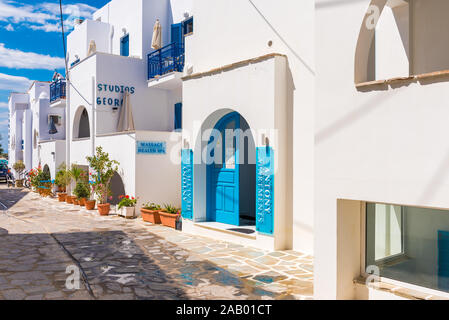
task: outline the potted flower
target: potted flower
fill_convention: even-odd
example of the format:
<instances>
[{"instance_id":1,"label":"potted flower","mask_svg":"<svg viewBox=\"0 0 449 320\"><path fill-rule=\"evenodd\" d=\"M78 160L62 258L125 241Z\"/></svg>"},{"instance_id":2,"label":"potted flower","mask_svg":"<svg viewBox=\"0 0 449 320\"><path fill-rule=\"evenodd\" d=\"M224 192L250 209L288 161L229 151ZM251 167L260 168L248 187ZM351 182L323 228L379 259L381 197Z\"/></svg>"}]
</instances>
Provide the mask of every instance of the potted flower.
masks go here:
<instances>
[{"instance_id":1,"label":"potted flower","mask_svg":"<svg viewBox=\"0 0 449 320\"><path fill-rule=\"evenodd\" d=\"M50 172L48 171L42 170L39 166L37 173L35 177L35 183L37 188L40 195L44 197L50 196L52 192L52 186L53 184L51 180Z\"/></svg>"},{"instance_id":2,"label":"potted flower","mask_svg":"<svg viewBox=\"0 0 449 320\"><path fill-rule=\"evenodd\" d=\"M85 182L81 181L77 182L76 186L73 192L76 197L74 204L79 204L80 206L84 206L85 204L86 199L90 197L90 192L89 188Z\"/></svg>"},{"instance_id":3,"label":"potted flower","mask_svg":"<svg viewBox=\"0 0 449 320\"><path fill-rule=\"evenodd\" d=\"M144 203L141 209L141 213L142 217L145 222L149 222L155 224L161 224L161 221L159 213L161 209L161 206L154 203Z\"/></svg>"},{"instance_id":4,"label":"potted flower","mask_svg":"<svg viewBox=\"0 0 449 320\"><path fill-rule=\"evenodd\" d=\"M119 162L115 160L111 160L108 153L104 152L101 146L97 147L95 156L90 157L86 157L90 167L95 173L92 177L94 181L92 183L92 187L94 192L97 197L99 203L97 205L100 215L108 215L110 210L110 205L107 201L110 193L110 182L112 178L118 169Z\"/></svg>"},{"instance_id":5,"label":"potted flower","mask_svg":"<svg viewBox=\"0 0 449 320\"><path fill-rule=\"evenodd\" d=\"M67 196L66 189L70 182L70 176L68 171L67 171L65 163L63 163L58 167L58 171L56 174L55 179L55 183L58 188L58 194L57 192L59 202L64 202Z\"/></svg>"},{"instance_id":6,"label":"potted flower","mask_svg":"<svg viewBox=\"0 0 449 320\"><path fill-rule=\"evenodd\" d=\"M170 227L176 229L176 223L177 221L180 217L181 213L180 209L177 208L168 204L164 204L164 209L159 212L161 223L165 226Z\"/></svg>"},{"instance_id":7,"label":"potted flower","mask_svg":"<svg viewBox=\"0 0 449 320\"><path fill-rule=\"evenodd\" d=\"M16 187L23 187L23 180L24 180L22 176L23 172L25 169L25 165L22 160L18 160L15 164L14 162L13 168L19 176L19 179L16 180Z\"/></svg>"},{"instance_id":8,"label":"potted flower","mask_svg":"<svg viewBox=\"0 0 449 320\"><path fill-rule=\"evenodd\" d=\"M120 215L126 218L133 218L135 215L135 207L137 203L137 199L128 195L123 195L119 197L121 199L119 203L118 202L119 215Z\"/></svg>"}]
</instances>

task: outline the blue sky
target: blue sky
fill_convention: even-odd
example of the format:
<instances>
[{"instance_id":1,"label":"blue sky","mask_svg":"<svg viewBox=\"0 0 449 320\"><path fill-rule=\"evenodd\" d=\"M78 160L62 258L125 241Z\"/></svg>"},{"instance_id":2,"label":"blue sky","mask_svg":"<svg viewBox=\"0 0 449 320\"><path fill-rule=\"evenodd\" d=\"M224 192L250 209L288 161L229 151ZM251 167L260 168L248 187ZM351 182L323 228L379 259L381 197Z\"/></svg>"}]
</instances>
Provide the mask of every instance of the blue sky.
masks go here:
<instances>
[{"instance_id":1,"label":"blue sky","mask_svg":"<svg viewBox=\"0 0 449 320\"><path fill-rule=\"evenodd\" d=\"M64 65L59 12L59 0L38 1L24 0L0 0L0 133L3 138L1 142L3 148L7 151L8 140L8 98L11 91L24 92L28 90L30 84L32 80L50 81L55 69L64 74ZM65 31L73 29L73 21L75 17L90 18L93 12L106 4L110 0L80 0L76 1L63 0L64 25Z\"/></svg>"}]
</instances>

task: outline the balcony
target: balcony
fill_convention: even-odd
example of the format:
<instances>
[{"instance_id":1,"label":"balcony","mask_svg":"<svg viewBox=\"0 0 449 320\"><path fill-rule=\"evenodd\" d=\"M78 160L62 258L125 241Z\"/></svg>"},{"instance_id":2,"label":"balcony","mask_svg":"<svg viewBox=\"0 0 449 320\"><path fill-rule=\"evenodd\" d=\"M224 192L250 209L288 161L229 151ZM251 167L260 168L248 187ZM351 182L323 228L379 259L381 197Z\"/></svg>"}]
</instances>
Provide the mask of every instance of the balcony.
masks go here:
<instances>
[{"instance_id":1,"label":"balcony","mask_svg":"<svg viewBox=\"0 0 449 320\"><path fill-rule=\"evenodd\" d=\"M50 86L50 103L52 107L58 106L62 103L64 105L65 105L66 93L66 81L64 80L59 80L52 82Z\"/></svg>"},{"instance_id":2,"label":"balcony","mask_svg":"<svg viewBox=\"0 0 449 320\"><path fill-rule=\"evenodd\" d=\"M181 83L181 76L184 68L185 54L184 45L179 43L172 43L164 47L149 54L148 57L148 71L149 87L157 87L163 89L173 89Z\"/></svg>"}]
</instances>

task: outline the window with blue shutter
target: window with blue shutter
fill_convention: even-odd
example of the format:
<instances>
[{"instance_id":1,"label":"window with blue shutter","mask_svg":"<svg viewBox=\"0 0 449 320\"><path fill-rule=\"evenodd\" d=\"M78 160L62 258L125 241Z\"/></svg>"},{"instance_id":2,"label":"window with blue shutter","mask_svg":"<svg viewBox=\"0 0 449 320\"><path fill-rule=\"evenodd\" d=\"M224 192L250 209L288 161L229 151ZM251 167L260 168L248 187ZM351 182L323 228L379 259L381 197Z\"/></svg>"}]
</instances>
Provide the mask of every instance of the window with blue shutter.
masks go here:
<instances>
[{"instance_id":1,"label":"window with blue shutter","mask_svg":"<svg viewBox=\"0 0 449 320\"><path fill-rule=\"evenodd\" d=\"M175 103L175 108L174 125L174 129L177 130L181 130L182 128L182 103L177 103L176 105Z\"/></svg>"},{"instance_id":2,"label":"window with blue shutter","mask_svg":"<svg viewBox=\"0 0 449 320\"><path fill-rule=\"evenodd\" d=\"M193 33L194 29L193 28L193 17L191 17L186 20L186 21L183 22L183 34L186 35Z\"/></svg>"},{"instance_id":3,"label":"window with blue shutter","mask_svg":"<svg viewBox=\"0 0 449 320\"><path fill-rule=\"evenodd\" d=\"M123 56L129 56L129 34L128 34L121 38L120 43L120 55Z\"/></svg>"}]
</instances>

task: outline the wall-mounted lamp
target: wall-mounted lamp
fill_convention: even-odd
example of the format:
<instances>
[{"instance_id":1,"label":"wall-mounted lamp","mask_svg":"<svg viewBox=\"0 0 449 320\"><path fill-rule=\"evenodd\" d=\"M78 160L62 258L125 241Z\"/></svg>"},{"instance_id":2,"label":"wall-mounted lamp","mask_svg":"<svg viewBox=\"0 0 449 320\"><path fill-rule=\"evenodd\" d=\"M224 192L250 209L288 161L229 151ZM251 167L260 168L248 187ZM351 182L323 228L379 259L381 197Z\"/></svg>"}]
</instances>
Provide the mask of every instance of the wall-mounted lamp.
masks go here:
<instances>
[{"instance_id":1,"label":"wall-mounted lamp","mask_svg":"<svg viewBox=\"0 0 449 320\"><path fill-rule=\"evenodd\" d=\"M124 35L128 32L127 31L126 28L122 28L122 31Z\"/></svg>"},{"instance_id":2,"label":"wall-mounted lamp","mask_svg":"<svg viewBox=\"0 0 449 320\"><path fill-rule=\"evenodd\" d=\"M190 149L189 141L186 139L184 139L184 149Z\"/></svg>"},{"instance_id":3,"label":"wall-mounted lamp","mask_svg":"<svg viewBox=\"0 0 449 320\"><path fill-rule=\"evenodd\" d=\"M264 134L262 134L262 145L267 146L267 147L270 146L270 141L269 137L268 137Z\"/></svg>"}]
</instances>

